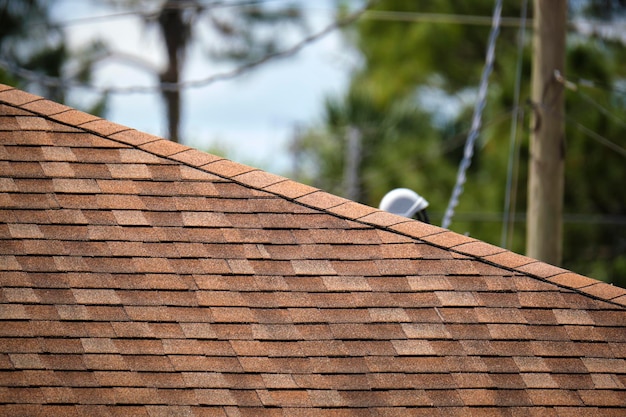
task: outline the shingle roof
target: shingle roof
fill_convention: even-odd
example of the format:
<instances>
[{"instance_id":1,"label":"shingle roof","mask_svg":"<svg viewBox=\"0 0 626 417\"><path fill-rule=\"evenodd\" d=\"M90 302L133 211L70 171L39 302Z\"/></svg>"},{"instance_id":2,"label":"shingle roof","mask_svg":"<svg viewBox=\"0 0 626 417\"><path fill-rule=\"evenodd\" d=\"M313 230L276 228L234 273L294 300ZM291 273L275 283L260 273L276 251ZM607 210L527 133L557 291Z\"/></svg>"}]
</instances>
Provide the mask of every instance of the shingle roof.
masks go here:
<instances>
[{"instance_id":1,"label":"shingle roof","mask_svg":"<svg viewBox=\"0 0 626 417\"><path fill-rule=\"evenodd\" d=\"M623 415L626 404L626 291L431 225L385 213L299 183L121 126L6 86L0 88L0 415L274 416L523 415Z\"/></svg>"}]
</instances>

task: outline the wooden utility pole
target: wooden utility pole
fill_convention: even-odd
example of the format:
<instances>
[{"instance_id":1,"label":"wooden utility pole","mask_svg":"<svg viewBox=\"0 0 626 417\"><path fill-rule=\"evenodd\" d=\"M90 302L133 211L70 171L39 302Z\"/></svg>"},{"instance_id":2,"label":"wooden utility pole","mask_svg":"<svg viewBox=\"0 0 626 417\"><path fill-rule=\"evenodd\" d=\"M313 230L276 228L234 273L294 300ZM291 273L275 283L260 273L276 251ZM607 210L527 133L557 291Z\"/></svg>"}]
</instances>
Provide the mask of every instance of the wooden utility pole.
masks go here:
<instances>
[{"instance_id":1,"label":"wooden utility pole","mask_svg":"<svg viewBox=\"0 0 626 417\"><path fill-rule=\"evenodd\" d=\"M527 221L527 255L545 262L557 265L561 262L562 252L562 213L563 205L565 144L564 129L564 103L563 86L557 79L556 74L564 74L567 9L567 0L534 0L533 60L532 69L532 99L534 110L531 132Z\"/></svg>"},{"instance_id":2,"label":"wooden utility pole","mask_svg":"<svg viewBox=\"0 0 626 417\"><path fill-rule=\"evenodd\" d=\"M361 151L361 132L356 128L352 126L348 128L346 135L346 147L344 169L344 196L349 199L356 201L360 199L360 177Z\"/></svg>"}]
</instances>

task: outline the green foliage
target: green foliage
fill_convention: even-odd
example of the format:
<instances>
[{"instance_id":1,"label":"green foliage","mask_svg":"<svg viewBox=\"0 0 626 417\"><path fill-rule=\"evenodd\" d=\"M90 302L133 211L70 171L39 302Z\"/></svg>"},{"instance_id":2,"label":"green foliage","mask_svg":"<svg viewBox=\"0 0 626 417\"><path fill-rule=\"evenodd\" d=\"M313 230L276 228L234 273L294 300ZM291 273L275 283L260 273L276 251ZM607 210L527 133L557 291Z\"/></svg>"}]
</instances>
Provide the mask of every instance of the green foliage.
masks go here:
<instances>
[{"instance_id":1,"label":"green foliage","mask_svg":"<svg viewBox=\"0 0 626 417\"><path fill-rule=\"evenodd\" d=\"M326 106L326 114L323 129L309 131L298 145L299 149L317 150L306 154L311 159L306 165L317 167L317 172L313 175L321 180L315 184L342 195L345 188L342 177L345 168L346 148L346 139L349 129L356 129L359 133L361 140L359 199L363 201L371 201L378 198L395 183L402 180L409 186L418 189L423 189L427 180L421 173L429 172L432 164L436 164L440 149L432 128L428 122L428 115L409 102L396 102L385 108L379 108L376 102L363 90L354 90L343 99L328 99Z\"/></svg>"},{"instance_id":2,"label":"green foliage","mask_svg":"<svg viewBox=\"0 0 626 417\"><path fill-rule=\"evenodd\" d=\"M86 83L90 79L94 62L103 54L106 48L101 42L95 42L74 53L68 50L64 33L50 21L49 9L52 3L41 0L0 0L0 50L3 58L12 61L18 66L42 75L60 78L69 74ZM58 102L66 102L67 90L60 85L46 85L37 80L23 79L0 69L0 82L29 90ZM105 107L106 95L96 98L95 102L88 107L93 111L103 111ZM73 73L69 73L72 67Z\"/></svg>"},{"instance_id":3,"label":"green foliage","mask_svg":"<svg viewBox=\"0 0 626 417\"><path fill-rule=\"evenodd\" d=\"M568 67L573 79L581 78L594 81L600 88L590 88L582 86L575 90L568 90L566 98L566 136L567 140L565 205L566 213L575 213L578 221L564 226L564 264L572 269L626 287L626 195L622 192L626 169L625 156L606 146L604 141L611 141L623 150L626 144L623 138L626 128L624 93L612 88L618 80L626 80L626 67L618 65L626 58L624 48L606 44L597 40L590 40L585 43L575 43L569 47Z\"/></svg>"},{"instance_id":4,"label":"green foliage","mask_svg":"<svg viewBox=\"0 0 626 417\"><path fill-rule=\"evenodd\" d=\"M20 1L6 0L0 0L0 50L3 57L8 58L21 63L23 60L24 51L32 49L30 46L33 42L34 34L38 32L37 29L42 27L48 20L47 10L44 2L36 0L24 0ZM11 74L3 69L0 69L0 81L5 84L18 86L24 88L26 87L25 83L21 81ZM34 55L41 53L40 49L35 51Z\"/></svg>"},{"instance_id":5,"label":"green foliage","mask_svg":"<svg viewBox=\"0 0 626 417\"><path fill-rule=\"evenodd\" d=\"M216 60L248 63L257 61L286 48L285 35L295 28L300 29L305 26L299 6L292 4L276 7L269 7L260 3L236 8L237 13L233 13L232 7L213 11L207 21L209 29L221 36L222 42L214 43L206 48L209 56ZM281 32L281 36L276 35Z\"/></svg>"},{"instance_id":6,"label":"green foliage","mask_svg":"<svg viewBox=\"0 0 626 417\"><path fill-rule=\"evenodd\" d=\"M379 21L374 19L364 19L359 22L357 39L355 45L362 53L365 60L364 70L356 77L357 82L371 84L380 100L392 100L412 93L416 85L433 84L452 94L467 87L469 82L480 79L481 67L474 64L484 61L486 42L490 27L434 22ZM409 12L490 16L494 4L490 1L461 2L449 0L434 0L416 3L399 0L387 0L376 3L374 10ZM498 44L514 45L515 31L503 30ZM505 2L503 15L519 15L519 9L510 2Z\"/></svg>"},{"instance_id":7,"label":"green foliage","mask_svg":"<svg viewBox=\"0 0 626 417\"><path fill-rule=\"evenodd\" d=\"M29 23L33 25L38 25L47 22L48 19L47 10L43 1L37 0L23 0L19 1L11 0L0 0L0 22L3 22L0 26L0 38L5 40L10 39L28 39L30 27L25 24L25 17L28 15Z\"/></svg>"},{"instance_id":8,"label":"green foliage","mask_svg":"<svg viewBox=\"0 0 626 417\"><path fill-rule=\"evenodd\" d=\"M360 166L361 192L357 200L376 207L384 193L395 187L412 188L429 200L432 222L439 223L451 193L471 119L473 97L484 63L489 27L467 24L363 18L346 36L363 57L363 66L354 73L346 97L328 100L321 126L312 127L297 146L300 156L313 170L307 174L317 186L342 194L346 155L345 130L355 126L363 135L363 152ZM582 78L592 80L604 89L581 88L567 93L567 129L565 213L564 267L626 287L626 194L621 192L626 172L624 156L602 144L604 138L624 149L626 99L612 88L626 80L625 47L572 33L569 37L567 77L575 80ZM511 122L515 105L513 93L516 79L518 27L502 27L496 46L496 63L490 80L488 104L483 115L483 125L464 191L451 226L453 230L499 245L510 145ZM528 139L530 108L525 105L530 95L531 40L532 32L529 28L524 46L518 132L519 156L516 161L514 188L516 221L509 236L511 250L524 252ZM400 0L382 0L375 5L375 10L420 13L491 16L494 2L485 0L466 2L443 0L412 2ZM520 16L521 2L504 2L503 17ZM599 3L583 0L576 10L584 12L592 7L597 16ZM442 112L447 106L460 104L460 111ZM438 107L432 101L435 96L447 97Z\"/></svg>"}]
</instances>

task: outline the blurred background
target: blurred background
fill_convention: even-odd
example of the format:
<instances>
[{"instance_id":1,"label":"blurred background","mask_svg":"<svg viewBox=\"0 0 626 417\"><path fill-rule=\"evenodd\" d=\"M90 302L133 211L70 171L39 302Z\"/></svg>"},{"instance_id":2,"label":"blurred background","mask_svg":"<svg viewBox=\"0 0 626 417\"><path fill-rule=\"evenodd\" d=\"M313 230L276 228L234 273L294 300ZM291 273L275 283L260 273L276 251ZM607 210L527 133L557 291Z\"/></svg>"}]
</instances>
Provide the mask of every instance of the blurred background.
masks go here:
<instances>
[{"instance_id":1,"label":"blurred background","mask_svg":"<svg viewBox=\"0 0 626 417\"><path fill-rule=\"evenodd\" d=\"M411 188L428 200L431 222L440 225L454 185L470 129L492 23L495 0L369 1L306 0L0 0L0 81L120 123L301 181L375 207L387 191L399 187ZM565 93L565 182L562 267L626 288L626 0L569 0L565 72L559 80ZM450 229L523 254L525 249L529 137L533 107L531 87L533 1L503 1L502 17L480 130L467 178Z\"/></svg>"}]
</instances>

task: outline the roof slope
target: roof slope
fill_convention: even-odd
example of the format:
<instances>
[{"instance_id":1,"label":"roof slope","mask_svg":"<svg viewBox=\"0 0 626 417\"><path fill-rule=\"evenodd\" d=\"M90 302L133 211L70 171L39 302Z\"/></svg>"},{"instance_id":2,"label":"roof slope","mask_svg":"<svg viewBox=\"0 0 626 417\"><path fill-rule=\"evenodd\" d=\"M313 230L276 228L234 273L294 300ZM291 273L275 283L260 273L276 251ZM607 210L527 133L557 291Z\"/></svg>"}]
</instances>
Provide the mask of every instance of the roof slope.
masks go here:
<instances>
[{"instance_id":1,"label":"roof slope","mask_svg":"<svg viewBox=\"0 0 626 417\"><path fill-rule=\"evenodd\" d=\"M378 211L301 184L115 124L5 86L0 88L0 415L289 416L504 415L623 415L626 404L626 291L430 225Z\"/></svg>"}]
</instances>

